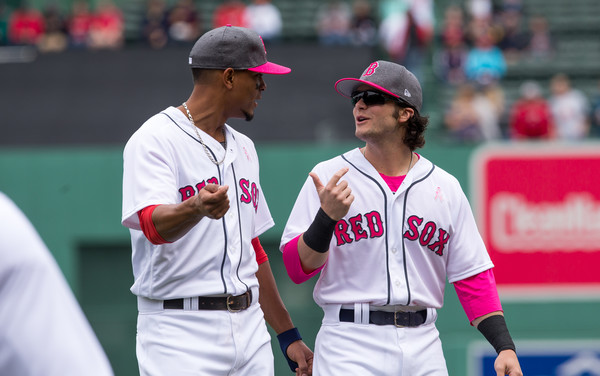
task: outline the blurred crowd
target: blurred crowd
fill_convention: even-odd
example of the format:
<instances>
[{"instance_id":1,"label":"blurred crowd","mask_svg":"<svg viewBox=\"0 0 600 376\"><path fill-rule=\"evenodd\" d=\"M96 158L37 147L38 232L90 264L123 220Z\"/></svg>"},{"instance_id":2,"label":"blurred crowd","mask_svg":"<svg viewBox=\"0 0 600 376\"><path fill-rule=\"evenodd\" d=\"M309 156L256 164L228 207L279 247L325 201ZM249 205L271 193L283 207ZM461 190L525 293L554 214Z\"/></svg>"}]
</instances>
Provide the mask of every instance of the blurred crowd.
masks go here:
<instances>
[{"instance_id":1,"label":"blurred crowd","mask_svg":"<svg viewBox=\"0 0 600 376\"><path fill-rule=\"evenodd\" d=\"M321 45L369 46L376 50L378 57L405 65L422 81L425 77L424 67L432 66L435 78L453 93L442 116L443 129L451 140L461 142L478 142L502 139L554 139L577 140L600 135L600 85L597 96L589 98L574 86L566 74L557 72L545 82L530 81L523 83L518 92L519 98L506 98L503 81L509 67L524 61L547 62L556 56L556 43L549 20L538 14L526 14L525 0L457 0L438 12L440 19L435 19L434 0L325 0L316 11L313 22L313 34ZM57 52L74 48L103 49L119 49L125 45L126 24L122 10L111 0L74 0L68 12L50 4L41 10L25 5L10 10L0 2L0 46L35 45L40 52ZM128 42L143 43L154 49L160 49L170 45L194 42L201 34L212 28L229 24L251 28L257 31L267 44L281 41L284 24L280 10L271 0L222 0L209 18L200 13L198 0L145 0L145 7L134 30L140 30L136 36L128 35Z\"/></svg>"},{"instance_id":2,"label":"blurred crowd","mask_svg":"<svg viewBox=\"0 0 600 376\"><path fill-rule=\"evenodd\" d=\"M124 40L124 21L122 11L110 0L99 0L93 10L89 7L89 1L75 0L67 16L54 4L47 6L41 11L22 2L20 6L14 9L9 9L4 2L0 3L0 45L17 46L35 46L42 52L59 52L69 48L112 49L117 49L123 46Z\"/></svg>"},{"instance_id":3,"label":"blurred crowd","mask_svg":"<svg viewBox=\"0 0 600 376\"><path fill-rule=\"evenodd\" d=\"M453 95L444 112L443 121L449 140L460 142L484 142L502 139L523 140L554 140L575 141L600 136L600 85L597 96L589 98L574 86L572 81L566 73L556 72L545 82L530 80L522 82L516 93L512 93L515 98L506 98L504 77L511 66L521 63L547 63L556 57L556 42L547 19L538 14L526 14L523 0L467 0L459 5L450 5L444 11L436 41L438 46L434 55L434 70L439 80L445 83Z\"/></svg>"}]
</instances>

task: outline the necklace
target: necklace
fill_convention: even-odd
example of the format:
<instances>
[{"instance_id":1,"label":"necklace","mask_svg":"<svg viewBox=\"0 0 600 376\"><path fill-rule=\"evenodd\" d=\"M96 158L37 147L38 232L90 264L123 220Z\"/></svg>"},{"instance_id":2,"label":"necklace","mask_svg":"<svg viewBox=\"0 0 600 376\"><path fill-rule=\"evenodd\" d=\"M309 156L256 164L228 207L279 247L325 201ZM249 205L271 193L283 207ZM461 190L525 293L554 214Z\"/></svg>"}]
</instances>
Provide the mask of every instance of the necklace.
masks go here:
<instances>
[{"instance_id":1,"label":"necklace","mask_svg":"<svg viewBox=\"0 0 600 376\"><path fill-rule=\"evenodd\" d=\"M213 156L213 155L203 141L188 108L186 102L183 102L183 106L187 113L189 119L198 138L200 143L203 147L206 154L213 163L218 166L223 162L226 156L227 148L225 129L223 127L223 134L225 138L225 143L224 141L223 145L225 149L225 152L221 161L217 161Z\"/></svg>"}]
</instances>

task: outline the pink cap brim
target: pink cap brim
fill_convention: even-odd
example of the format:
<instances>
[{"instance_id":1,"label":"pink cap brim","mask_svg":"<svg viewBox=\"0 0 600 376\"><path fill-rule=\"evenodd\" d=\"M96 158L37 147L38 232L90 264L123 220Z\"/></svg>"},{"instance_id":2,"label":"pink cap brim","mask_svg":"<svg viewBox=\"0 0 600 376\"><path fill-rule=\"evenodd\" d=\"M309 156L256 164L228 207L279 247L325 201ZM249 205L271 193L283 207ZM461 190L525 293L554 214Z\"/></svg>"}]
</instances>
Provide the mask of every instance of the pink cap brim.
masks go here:
<instances>
[{"instance_id":1,"label":"pink cap brim","mask_svg":"<svg viewBox=\"0 0 600 376\"><path fill-rule=\"evenodd\" d=\"M269 62L266 63L252 68L247 69L250 71L262 73L267 74L287 74L291 72L291 69L287 67L273 63Z\"/></svg>"},{"instance_id":2,"label":"pink cap brim","mask_svg":"<svg viewBox=\"0 0 600 376\"><path fill-rule=\"evenodd\" d=\"M368 81L358 79L354 78L344 78L339 80L335 84L335 88L338 93L346 97L351 97L355 89L362 84L370 86L376 89L392 96L399 99L399 96L384 88L383 87Z\"/></svg>"}]
</instances>

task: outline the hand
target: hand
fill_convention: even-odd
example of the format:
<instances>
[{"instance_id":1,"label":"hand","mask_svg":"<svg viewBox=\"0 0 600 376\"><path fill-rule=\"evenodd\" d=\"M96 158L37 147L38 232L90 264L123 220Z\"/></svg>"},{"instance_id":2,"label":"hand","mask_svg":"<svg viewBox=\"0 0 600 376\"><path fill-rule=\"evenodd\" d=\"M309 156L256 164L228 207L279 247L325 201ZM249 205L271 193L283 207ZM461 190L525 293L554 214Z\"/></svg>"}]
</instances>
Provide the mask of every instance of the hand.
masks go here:
<instances>
[{"instance_id":1,"label":"hand","mask_svg":"<svg viewBox=\"0 0 600 376\"><path fill-rule=\"evenodd\" d=\"M203 216L215 219L219 219L223 217L228 210L230 205L229 199L227 194L228 186L221 186L214 184L207 184L204 188L199 191L197 195L192 198L195 200L194 204L198 211Z\"/></svg>"},{"instance_id":2,"label":"hand","mask_svg":"<svg viewBox=\"0 0 600 376\"><path fill-rule=\"evenodd\" d=\"M296 376L312 376L313 353L306 345L303 341L299 340L290 344L287 349L287 354L290 359L298 363L298 368L296 368Z\"/></svg>"},{"instance_id":3,"label":"hand","mask_svg":"<svg viewBox=\"0 0 600 376\"><path fill-rule=\"evenodd\" d=\"M516 353L512 350L502 350L499 354L495 361L494 366L497 376L503 376L507 375L512 376L524 376L520 366Z\"/></svg>"},{"instance_id":4,"label":"hand","mask_svg":"<svg viewBox=\"0 0 600 376\"><path fill-rule=\"evenodd\" d=\"M321 207L326 214L333 220L338 221L348 213L350 206L354 199L352 192L348 185L347 181L340 181L341 177L345 175L350 170L346 167L336 172L329 181L327 185L323 185L318 176L313 172L309 173L313 181L321 202Z\"/></svg>"}]
</instances>

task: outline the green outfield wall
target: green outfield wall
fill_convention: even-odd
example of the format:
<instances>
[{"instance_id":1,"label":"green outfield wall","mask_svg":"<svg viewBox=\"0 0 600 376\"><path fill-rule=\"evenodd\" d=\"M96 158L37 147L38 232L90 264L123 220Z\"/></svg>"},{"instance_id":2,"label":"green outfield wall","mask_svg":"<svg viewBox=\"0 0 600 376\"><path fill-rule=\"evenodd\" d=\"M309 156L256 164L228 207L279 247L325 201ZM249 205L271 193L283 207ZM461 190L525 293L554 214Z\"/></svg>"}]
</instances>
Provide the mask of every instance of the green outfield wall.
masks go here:
<instances>
[{"instance_id":1,"label":"green outfield wall","mask_svg":"<svg viewBox=\"0 0 600 376\"><path fill-rule=\"evenodd\" d=\"M0 190L12 198L30 219L56 258L104 347L118 376L138 375L135 357L136 307L135 298L129 291L132 280L128 231L120 225L121 207L122 147L91 147L87 148L45 148L17 149L3 148L0 152ZM261 176L264 193L277 225L260 238L267 251L282 296L306 342L312 347L321 319L321 312L312 299L313 280L301 286L291 283L285 273L277 247L282 230L298 192L312 166L321 160L328 159L358 145L349 143L338 145L290 144L258 144L257 148L261 161ZM600 301L596 298L563 298L557 299L510 300L503 303L508 323L518 347L521 340L600 340ZM457 376L467 375L467 349L470 343L483 338L468 322L453 290L450 286L446 291L446 305L439 313L438 326L440 330L450 374ZM421 152L433 162L456 176L469 196L468 162L474 150L472 146L428 144ZM291 375L275 340L276 375Z\"/></svg>"}]
</instances>

